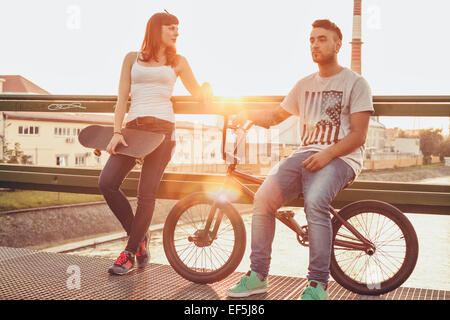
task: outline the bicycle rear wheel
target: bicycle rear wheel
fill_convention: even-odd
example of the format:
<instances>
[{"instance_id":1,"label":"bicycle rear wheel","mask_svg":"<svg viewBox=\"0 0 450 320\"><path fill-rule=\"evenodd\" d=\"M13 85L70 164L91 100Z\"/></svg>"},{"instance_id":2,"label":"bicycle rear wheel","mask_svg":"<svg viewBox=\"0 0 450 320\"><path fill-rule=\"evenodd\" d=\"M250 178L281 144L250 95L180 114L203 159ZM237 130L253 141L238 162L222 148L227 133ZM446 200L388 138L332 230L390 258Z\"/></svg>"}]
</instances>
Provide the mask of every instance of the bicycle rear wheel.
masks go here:
<instances>
[{"instance_id":1,"label":"bicycle rear wheel","mask_svg":"<svg viewBox=\"0 0 450 320\"><path fill-rule=\"evenodd\" d=\"M163 241L165 253L169 262L176 272L186 279L198 283L210 283L222 280L234 271L242 260L246 246L246 235L245 226L241 217L234 207L229 202L215 202L212 196L206 193L195 193L180 200L173 208L167 218L163 232ZM209 230L204 230L209 216L211 223ZM218 227L215 233L214 226Z\"/></svg>"},{"instance_id":2,"label":"bicycle rear wheel","mask_svg":"<svg viewBox=\"0 0 450 320\"><path fill-rule=\"evenodd\" d=\"M410 275L414 269L418 256L418 240L413 226L404 214L395 207L387 203L373 200L366 200L350 204L339 211L339 215L353 226L357 231L374 245L375 253L334 245L336 240L356 240L355 236L337 219L333 217L333 249L331 257L330 272L333 278L343 287L356 293L367 295L380 295L398 288Z\"/></svg>"}]
</instances>

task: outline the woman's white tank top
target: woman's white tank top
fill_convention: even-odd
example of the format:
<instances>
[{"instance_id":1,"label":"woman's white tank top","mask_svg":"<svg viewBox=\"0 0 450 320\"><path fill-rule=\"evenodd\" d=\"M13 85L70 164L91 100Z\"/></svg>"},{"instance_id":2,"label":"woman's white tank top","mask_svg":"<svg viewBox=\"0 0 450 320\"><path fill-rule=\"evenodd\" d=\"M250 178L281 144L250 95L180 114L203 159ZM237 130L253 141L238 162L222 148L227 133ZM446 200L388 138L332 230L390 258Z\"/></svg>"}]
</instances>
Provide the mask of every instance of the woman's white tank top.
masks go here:
<instances>
[{"instance_id":1,"label":"woman's white tank top","mask_svg":"<svg viewBox=\"0 0 450 320\"><path fill-rule=\"evenodd\" d=\"M136 58L131 70L131 105L127 117L126 122L132 121L138 117L151 116L175 123L175 117L172 102L170 101L177 76L175 72L171 66L165 66L150 67L141 65L137 62L140 52L137 52Z\"/></svg>"}]
</instances>

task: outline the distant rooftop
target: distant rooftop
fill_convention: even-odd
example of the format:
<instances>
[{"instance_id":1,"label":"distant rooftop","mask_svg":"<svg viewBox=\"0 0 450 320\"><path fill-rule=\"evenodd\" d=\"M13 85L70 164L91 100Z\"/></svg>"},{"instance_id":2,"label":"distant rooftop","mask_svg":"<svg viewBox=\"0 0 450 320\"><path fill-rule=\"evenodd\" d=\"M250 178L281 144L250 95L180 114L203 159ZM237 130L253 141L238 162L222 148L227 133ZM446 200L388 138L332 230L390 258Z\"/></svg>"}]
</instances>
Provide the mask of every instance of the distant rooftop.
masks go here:
<instances>
[{"instance_id":1,"label":"distant rooftop","mask_svg":"<svg viewBox=\"0 0 450 320\"><path fill-rule=\"evenodd\" d=\"M20 75L0 75L0 79L4 80L3 84L3 88L0 92L1 94L16 93L42 94L50 94L49 92L43 89L29 80Z\"/></svg>"}]
</instances>

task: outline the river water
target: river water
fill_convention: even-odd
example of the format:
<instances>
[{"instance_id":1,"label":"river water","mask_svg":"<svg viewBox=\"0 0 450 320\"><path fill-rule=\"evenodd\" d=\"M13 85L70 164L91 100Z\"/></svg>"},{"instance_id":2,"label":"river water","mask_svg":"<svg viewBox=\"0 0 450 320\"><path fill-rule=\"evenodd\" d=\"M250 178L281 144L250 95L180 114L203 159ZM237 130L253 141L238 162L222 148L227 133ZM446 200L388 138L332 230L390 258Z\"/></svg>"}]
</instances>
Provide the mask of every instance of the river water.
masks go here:
<instances>
[{"instance_id":1,"label":"river water","mask_svg":"<svg viewBox=\"0 0 450 320\"><path fill-rule=\"evenodd\" d=\"M450 291L450 257L449 253L450 227L450 215L410 214L406 213L408 218L415 228L419 242L419 255L416 267L410 277L402 286L409 287L442 290ZM293 232L277 220L275 238L273 243L272 258L270 273L274 275L279 275L301 277L306 277L308 265L309 248L301 246L298 242ZM98 245L94 248L81 249L73 252L71 254L105 257L111 258L111 264L126 245L126 240L118 240L113 242ZM151 245L151 261L155 263L168 264L162 245L162 230L152 232ZM250 262L249 258L250 252L251 214L243 215L247 233L247 248L243 259L236 271L246 272L249 268ZM450 177L442 177L420 181L429 184L450 184ZM305 216L302 208L296 208L296 218L300 225L306 224Z\"/></svg>"}]
</instances>

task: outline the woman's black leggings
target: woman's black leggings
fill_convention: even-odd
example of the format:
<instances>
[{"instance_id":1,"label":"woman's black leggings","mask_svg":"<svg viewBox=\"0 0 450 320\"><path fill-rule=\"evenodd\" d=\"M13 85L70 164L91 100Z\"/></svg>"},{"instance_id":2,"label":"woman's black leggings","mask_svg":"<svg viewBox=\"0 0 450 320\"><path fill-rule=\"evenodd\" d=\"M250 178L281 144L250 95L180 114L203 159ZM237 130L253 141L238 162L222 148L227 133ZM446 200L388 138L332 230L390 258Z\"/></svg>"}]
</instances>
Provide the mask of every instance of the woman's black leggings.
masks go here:
<instances>
[{"instance_id":1,"label":"woman's black leggings","mask_svg":"<svg viewBox=\"0 0 450 320\"><path fill-rule=\"evenodd\" d=\"M155 118L154 123L136 125L133 121L128 123L125 127L129 128L145 130L153 132L165 134L165 139L152 153L145 157L142 167L140 177L137 196L138 200L137 205L136 214L134 215L130 204L127 198L120 188L123 181L128 174L134 167L136 163L134 158L118 154L110 156L99 178L99 187L108 205L123 226L129 237L125 250L136 254L139 243L143 240L151 222L155 205L156 196L164 171L172 156L175 146L174 123Z\"/></svg>"}]
</instances>

